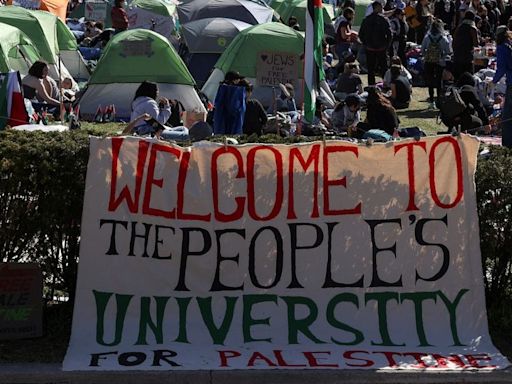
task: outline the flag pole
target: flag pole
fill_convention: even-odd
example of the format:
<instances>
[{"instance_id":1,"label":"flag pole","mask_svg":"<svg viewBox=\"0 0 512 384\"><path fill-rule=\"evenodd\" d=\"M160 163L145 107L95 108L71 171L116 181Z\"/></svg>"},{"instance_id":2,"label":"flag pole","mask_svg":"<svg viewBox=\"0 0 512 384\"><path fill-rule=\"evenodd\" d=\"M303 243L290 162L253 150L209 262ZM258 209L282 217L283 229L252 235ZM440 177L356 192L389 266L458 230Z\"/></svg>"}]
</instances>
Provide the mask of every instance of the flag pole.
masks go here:
<instances>
[{"instance_id":1,"label":"flag pole","mask_svg":"<svg viewBox=\"0 0 512 384\"><path fill-rule=\"evenodd\" d=\"M323 8L322 0L307 0L306 23L305 48L304 59L304 118L308 123L312 123L315 116L316 108L316 102L320 81L325 79L322 63L323 59L322 44L324 32L323 13Z\"/></svg>"}]
</instances>

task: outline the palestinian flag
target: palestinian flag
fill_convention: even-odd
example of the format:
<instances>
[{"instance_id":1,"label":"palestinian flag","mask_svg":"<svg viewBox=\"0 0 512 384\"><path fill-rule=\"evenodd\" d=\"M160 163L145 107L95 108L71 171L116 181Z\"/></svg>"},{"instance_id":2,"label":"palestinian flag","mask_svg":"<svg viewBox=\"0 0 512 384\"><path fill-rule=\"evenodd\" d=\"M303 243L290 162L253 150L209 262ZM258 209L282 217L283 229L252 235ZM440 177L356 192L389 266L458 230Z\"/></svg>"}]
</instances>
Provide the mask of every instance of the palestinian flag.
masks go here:
<instances>
[{"instance_id":1,"label":"palestinian flag","mask_svg":"<svg viewBox=\"0 0 512 384\"><path fill-rule=\"evenodd\" d=\"M19 72L10 72L8 73L0 74L0 129L4 129L6 125L12 126L11 127L28 123L28 115L25 108L24 99L21 90L21 80Z\"/></svg>"},{"instance_id":2,"label":"palestinian flag","mask_svg":"<svg viewBox=\"0 0 512 384\"><path fill-rule=\"evenodd\" d=\"M316 108L316 99L318 92L320 82L326 78L323 69L323 59L322 44L324 33L324 28L322 4L322 0L307 0L306 24L305 51L304 78L305 83L304 96L304 116L306 121L311 123L314 117Z\"/></svg>"}]
</instances>

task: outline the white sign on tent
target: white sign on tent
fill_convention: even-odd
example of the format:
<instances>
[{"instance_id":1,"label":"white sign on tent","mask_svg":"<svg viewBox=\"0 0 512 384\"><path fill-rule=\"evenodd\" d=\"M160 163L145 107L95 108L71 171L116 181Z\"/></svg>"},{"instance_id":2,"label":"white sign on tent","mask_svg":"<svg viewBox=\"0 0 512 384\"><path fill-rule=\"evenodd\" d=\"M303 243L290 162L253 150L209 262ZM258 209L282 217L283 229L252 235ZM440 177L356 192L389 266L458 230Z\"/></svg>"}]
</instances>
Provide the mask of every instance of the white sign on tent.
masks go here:
<instances>
[{"instance_id":1,"label":"white sign on tent","mask_svg":"<svg viewBox=\"0 0 512 384\"><path fill-rule=\"evenodd\" d=\"M508 361L495 349L488 333L478 229L474 176L479 142L470 136L442 136L370 146L335 141L290 145L253 144L234 147L211 143L189 148L131 137L91 138L82 224L80 259L72 334L63 370L379 369L448 370L489 370L508 367Z\"/></svg>"}]
</instances>

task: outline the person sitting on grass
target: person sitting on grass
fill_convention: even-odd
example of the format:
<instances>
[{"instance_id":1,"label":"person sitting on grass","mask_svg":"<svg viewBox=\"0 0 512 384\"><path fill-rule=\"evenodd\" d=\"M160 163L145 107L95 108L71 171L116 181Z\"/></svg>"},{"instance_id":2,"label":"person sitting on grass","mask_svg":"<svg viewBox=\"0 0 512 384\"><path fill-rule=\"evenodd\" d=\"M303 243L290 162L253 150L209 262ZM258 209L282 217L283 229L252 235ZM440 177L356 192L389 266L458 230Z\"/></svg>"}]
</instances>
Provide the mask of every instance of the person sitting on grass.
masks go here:
<instances>
[{"instance_id":1,"label":"person sitting on grass","mask_svg":"<svg viewBox=\"0 0 512 384\"><path fill-rule=\"evenodd\" d=\"M367 116L364 130L375 129L379 129L384 131L390 135L393 135L398 128L400 123L398 116L395 109L387 97L375 87L370 87L368 92L367 105Z\"/></svg>"},{"instance_id":2,"label":"person sitting on grass","mask_svg":"<svg viewBox=\"0 0 512 384\"><path fill-rule=\"evenodd\" d=\"M331 128L338 133L342 133L346 132L350 137L354 136L357 130L357 126L361 120L360 116L360 112L362 100L358 95L354 93L347 96L344 102L338 102L333 111L331 117Z\"/></svg>"},{"instance_id":3,"label":"person sitting on grass","mask_svg":"<svg viewBox=\"0 0 512 384\"><path fill-rule=\"evenodd\" d=\"M400 66L396 65L391 65L391 80L390 84L391 90L391 94L390 99L392 104L395 109L404 109L408 108L411 98L412 89L411 85L407 79L401 75L401 70Z\"/></svg>"}]
</instances>

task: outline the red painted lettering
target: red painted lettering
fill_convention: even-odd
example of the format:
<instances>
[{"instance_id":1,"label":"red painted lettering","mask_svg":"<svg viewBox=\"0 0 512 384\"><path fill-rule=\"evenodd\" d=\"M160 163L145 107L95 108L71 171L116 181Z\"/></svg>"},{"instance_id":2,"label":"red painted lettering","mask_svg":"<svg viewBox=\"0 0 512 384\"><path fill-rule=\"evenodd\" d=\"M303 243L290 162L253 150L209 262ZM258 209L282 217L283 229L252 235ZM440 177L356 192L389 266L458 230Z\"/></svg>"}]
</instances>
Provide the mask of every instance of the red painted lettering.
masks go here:
<instances>
[{"instance_id":1,"label":"red painted lettering","mask_svg":"<svg viewBox=\"0 0 512 384\"><path fill-rule=\"evenodd\" d=\"M166 218L175 218L175 209L168 211L150 207L153 184L161 189L163 186L163 179L155 179L155 171L156 159L159 152L166 153L173 155L179 160L181 154L179 150L166 145L156 144L152 145L148 169L148 173L146 181L142 212L147 215L158 216Z\"/></svg>"},{"instance_id":2,"label":"red painted lettering","mask_svg":"<svg viewBox=\"0 0 512 384\"><path fill-rule=\"evenodd\" d=\"M241 355L241 353L236 351L229 350L226 350L222 351L217 351L219 354L220 360L221 362L220 367L229 367L228 360L229 359L242 356Z\"/></svg>"},{"instance_id":3,"label":"red painted lettering","mask_svg":"<svg viewBox=\"0 0 512 384\"><path fill-rule=\"evenodd\" d=\"M369 354L369 352L360 350L356 350L354 351L346 351L343 353L343 357L348 360L353 360L363 362L363 364L352 364L347 362L346 365L352 367L370 367L374 365L374 361L358 357L354 357L354 354L358 353Z\"/></svg>"},{"instance_id":4,"label":"red painted lettering","mask_svg":"<svg viewBox=\"0 0 512 384\"><path fill-rule=\"evenodd\" d=\"M289 178L288 201L288 212L287 219L296 219L297 217L294 211L294 159L298 160L303 170L305 171L310 167L313 162L314 166L313 176L314 178L312 195L313 193L313 207L311 215L311 218L315 218L319 217L318 198L318 175L319 161L320 145L313 145L307 160L304 160L299 148L293 148L290 150L289 163Z\"/></svg>"},{"instance_id":5,"label":"red painted lettering","mask_svg":"<svg viewBox=\"0 0 512 384\"><path fill-rule=\"evenodd\" d=\"M407 148L407 161L408 167L409 189L409 202L406 211L418 210L418 208L415 204L415 176L414 169L415 165L414 156L414 147L417 146L421 148L426 152L426 142L411 142L403 144L396 145L394 148L395 155L400 150L403 148Z\"/></svg>"},{"instance_id":6,"label":"red painted lettering","mask_svg":"<svg viewBox=\"0 0 512 384\"><path fill-rule=\"evenodd\" d=\"M429 155L430 177L430 186L432 198L437 206L446 209L455 207L461 200L463 196L463 180L462 157L460 148L456 138L448 136L438 140L433 144ZM445 142L450 144L453 149L455 160L455 164L457 175L457 193L453 202L445 204L439 198L436 187L435 178L435 156L436 150L440 144L445 143Z\"/></svg>"},{"instance_id":7,"label":"red painted lettering","mask_svg":"<svg viewBox=\"0 0 512 384\"><path fill-rule=\"evenodd\" d=\"M329 154L337 152L351 152L358 157L358 148L354 147L334 145L335 146L330 146L324 147L323 160L323 173L324 178L323 182L324 204L324 215L329 216L338 215L357 214L361 214L361 202L359 202L357 206L351 209L338 209L340 210L330 209L329 188L331 186L342 186L346 188L346 182L347 184L346 176L340 179L329 180Z\"/></svg>"},{"instance_id":8,"label":"red painted lettering","mask_svg":"<svg viewBox=\"0 0 512 384\"><path fill-rule=\"evenodd\" d=\"M279 214L282 204L284 195L283 178L283 162L281 153L275 148L267 146L257 146L249 150L247 157L247 186L248 208L249 215L256 221L266 221L271 220ZM255 167L255 158L257 151L263 151L264 149L273 153L275 160L275 165L276 175L275 179L277 184L274 205L268 216L259 216L256 210L255 181L254 171Z\"/></svg>"},{"instance_id":9,"label":"red painted lettering","mask_svg":"<svg viewBox=\"0 0 512 384\"><path fill-rule=\"evenodd\" d=\"M317 358L320 358L315 356L315 354L326 354L330 356L331 352L329 351L318 351L314 352L303 352L303 353L306 358L308 362L310 367L332 367L336 368L340 366L337 364L322 364L318 362Z\"/></svg>"},{"instance_id":10,"label":"red painted lettering","mask_svg":"<svg viewBox=\"0 0 512 384\"><path fill-rule=\"evenodd\" d=\"M135 179L135 194L132 196L127 185L123 187L117 198L116 197L117 186L118 166L120 149L125 138L112 138L112 161L111 184L110 196L108 209L113 213L125 199L129 210L132 213L138 213L138 209L141 187L146 159L149 146L148 142L143 140L139 141L139 146Z\"/></svg>"},{"instance_id":11,"label":"red painted lettering","mask_svg":"<svg viewBox=\"0 0 512 384\"><path fill-rule=\"evenodd\" d=\"M235 147L222 147L215 151L212 156L211 166L212 184L214 215L216 220L222 222L229 222L238 220L243 216L245 201L245 197L235 197L236 207L237 207L235 211L229 214L221 212L219 208L218 171L218 161L219 157L225 154L231 154L236 158L237 164L237 171L236 178L244 178L245 176L243 166L243 161L241 153Z\"/></svg>"}]
</instances>

